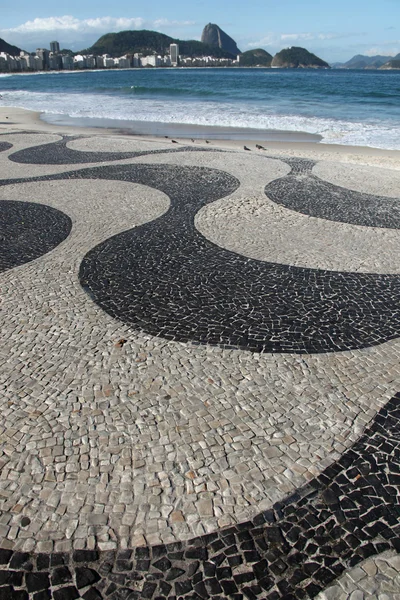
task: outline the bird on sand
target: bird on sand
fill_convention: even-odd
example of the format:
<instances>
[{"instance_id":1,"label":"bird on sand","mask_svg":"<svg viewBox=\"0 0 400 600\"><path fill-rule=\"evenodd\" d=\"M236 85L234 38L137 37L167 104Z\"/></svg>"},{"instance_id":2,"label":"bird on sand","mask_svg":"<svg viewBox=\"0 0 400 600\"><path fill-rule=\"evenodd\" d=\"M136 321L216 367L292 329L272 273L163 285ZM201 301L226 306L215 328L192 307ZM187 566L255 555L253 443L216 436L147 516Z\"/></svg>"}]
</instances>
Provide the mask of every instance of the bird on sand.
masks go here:
<instances>
[{"instance_id":1,"label":"bird on sand","mask_svg":"<svg viewBox=\"0 0 400 600\"><path fill-rule=\"evenodd\" d=\"M266 149L262 146L258 144L256 144L256 148L260 150L264 150Z\"/></svg>"},{"instance_id":2,"label":"bird on sand","mask_svg":"<svg viewBox=\"0 0 400 600\"><path fill-rule=\"evenodd\" d=\"M204 141L208 144L211 143L207 140Z\"/></svg>"},{"instance_id":3,"label":"bird on sand","mask_svg":"<svg viewBox=\"0 0 400 600\"><path fill-rule=\"evenodd\" d=\"M172 139L171 138L171 142L174 143L178 143L178 142Z\"/></svg>"},{"instance_id":4,"label":"bird on sand","mask_svg":"<svg viewBox=\"0 0 400 600\"><path fill-rule=\"evenodd\" d=\"M251 151L249 150L251 149L246 146L244 146L244 150Z\"/></svg>"}]
</instances>

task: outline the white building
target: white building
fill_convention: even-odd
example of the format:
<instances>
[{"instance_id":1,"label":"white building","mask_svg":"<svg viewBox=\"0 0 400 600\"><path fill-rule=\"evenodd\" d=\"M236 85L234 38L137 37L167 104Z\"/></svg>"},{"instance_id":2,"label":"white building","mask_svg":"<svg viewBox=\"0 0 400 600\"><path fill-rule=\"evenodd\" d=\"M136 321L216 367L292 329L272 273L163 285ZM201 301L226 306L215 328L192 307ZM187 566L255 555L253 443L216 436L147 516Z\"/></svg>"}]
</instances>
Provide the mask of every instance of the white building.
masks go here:
<instances>
[{"instance_id":1,"label":"white building","mask_svg":"<svg viewBox=\"0 0 400 600\"><path fill-rule=\"evenodd\" d=\"M148 67L148 66L152 67L156 67L161 66L162 62L161 57L159 56L153 55L149 55L140 58L140 65L143 67Z\"/></svg>"},{"instance_id":2,"label":"white building","mask_svg":"<svg viewBox=\"0 0 400 600\"><path fill-rule=\"evenodd\" d=\"M86 68L86 57L82 55L75 55L73 59L74 63L74 67L77 67L78 69L82 69Z\"/></svg>"},{"instance_id":3,"label":"white building","mask_svg":"<svg viewBox=\"0 0 400 600\"><path fill-rule=\"evenodd\" d=\"M104 56L103 57L103 62L104 68L111 68L115 66L114 59L110 57Z\"/></svg>"},{"instance_id":4,"label":"white building","mask_svg":"<svg viewBox=\"0 0 400 600\"><path fill-rule=\"evenodd\" d=\"M131 60L126 56L123 56L118 59L115 59L115 62L119 61L118 62L118 67L121 68L130 68L131 64Z\"/></svg>"}]
</instances>

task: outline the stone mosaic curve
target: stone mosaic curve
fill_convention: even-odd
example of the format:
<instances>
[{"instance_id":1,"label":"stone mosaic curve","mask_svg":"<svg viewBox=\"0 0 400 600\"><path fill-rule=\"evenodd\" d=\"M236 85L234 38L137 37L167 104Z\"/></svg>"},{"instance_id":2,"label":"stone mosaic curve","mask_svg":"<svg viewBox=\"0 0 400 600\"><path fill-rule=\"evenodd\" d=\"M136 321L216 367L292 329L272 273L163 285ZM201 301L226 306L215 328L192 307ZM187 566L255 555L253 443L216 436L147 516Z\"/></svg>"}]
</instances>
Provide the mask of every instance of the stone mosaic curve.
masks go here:
<instances>
[{"instance_id":1,"label":"stone mosaic curve","mask_svg":"<svg viewBox=\"0 0 400 600\"><path fill-rule=\"evenodd\" d=\"M254 352L321 353L348 350L373 346L398 337L400 333L400 314L398 310L400 280L399 275L335 272L257 261L220 248L204 238L194 227L194 216L203 205L231 193L239 184L232 176L208 169L167 165L127 165L94 167L72 172L21 180L2 180L1 185L30 181L90 178L130 181L154 187L171 197L171 209L161 218L113 237L89 252L82 263L80 271L81 284L95 302L110 315L147 333L169 339L240 348Z\"/></svg>"},{"instance_id":2,"label":"stone mosaic curve","mask_svg":"<svg viewBox=\"0 0 400 600\"><path fill-rule=\"evenodd\" d=\"M337 579L333 585L328 587L317 595L316 600L351 600L357 598L357 600L371 600L374 598L382 598L382 600L398 600L400 595L400 555L395 551L388 550L377 555L372 556L356 566L347 570L342 576Z\"/></svg>"},{"instance_id":3,"label":"stone mosaic curve","mask_svg":"<svg viewBox=\"0 0 400 600\"><path fill-rule=\"evenodd\" d=\"M68 553L36 554L0 549L0 597L26 600L52 597L56 600L81 598L85 600L156 599L160 600L191 599L242 600L246 599L289 600L313 598L349 569L378 553L400 551L400 393L391 399L377 415L373 423L341 458L308 484L250 521L184 542L114 551L78 550Z\"/></svg>"},{"instance_id":4,"label":"stone mosaic curve","mask_svg":"<svg viewBox=\"0 0 400 600\"><path fill-rule=\"evenodd\" d=\"M149 150L125 152L92 152L75 150L68 147L68 143L76 139L81 139L81 136L63 136L61 140L54 142L29 148L25 148L13 153L8 157L11 161L23 164L62 165L83 164L115 161L149 155L156 154L185 152L190 151L196 152L205 149L188 146L182 146L178 148ZM213 152L217 150L210 148L205 151Z\"/></svg>"},{"instance_id":5,"label":"stone mosaic curve","mask_svg":"<svg viewBox=\"0 0 400 600\"><path fill-rule=\"evenodd\" d=\"M19 266L40 257L53 249L68 237L72 227L72 222L69 216L59 210L45 205L28 202L8 200L0 200L0 272Z\"/></svg>"},{"instance_id":6,"label":"stone mosaic curve","mask_svg":"<svg viewBox=\"0 0 400 600\"><path fill-rule=\"evenodd\" d=\"M13 145L11 143L7 142L0 142L0 152L6 151L6 150L10 149Z\"/></svg>"},{"instance_id":7,"label":"stone mosaic curve","mask_svg":"<svg viewBox=\"0 0 400 600\"><path fill-rule=\"evenodd\" d=\"M311 171L317 162L311 160L294 158L290 159L285 158L284 161L292 167L292 171L284 177L273 181L266 185L265 194L274 202L294 211L313 217L368 227L391 228L400 229L400 203L399 199L378 196L359 192L340 187L321 179Z\"/></svg>"},{"instance_id":8,"label":"stone mosaic curve","mask_svg":"<svg viewBox=\"0 0 400 600\"><path fill-rule=\"evenodd\" d=\"M186 598L204 598L241 600L259 598L290 600L314 597L348 568L377 553L400 551L399 493L400 473L400 394L396 394L377 415L374 422L340 460L288 498L246 522L185 542L105 552L77 549L72 553L32 554L0 548L0 599L39 600L52 597L57 600L109 598L113 600L151 598L159 600ZM63 179L64 175L55 177L31 178L32 181ZM27 526L22 517L21 528ZM221 191L225 183L221 180Z\"/></svg>"}]
</instances>

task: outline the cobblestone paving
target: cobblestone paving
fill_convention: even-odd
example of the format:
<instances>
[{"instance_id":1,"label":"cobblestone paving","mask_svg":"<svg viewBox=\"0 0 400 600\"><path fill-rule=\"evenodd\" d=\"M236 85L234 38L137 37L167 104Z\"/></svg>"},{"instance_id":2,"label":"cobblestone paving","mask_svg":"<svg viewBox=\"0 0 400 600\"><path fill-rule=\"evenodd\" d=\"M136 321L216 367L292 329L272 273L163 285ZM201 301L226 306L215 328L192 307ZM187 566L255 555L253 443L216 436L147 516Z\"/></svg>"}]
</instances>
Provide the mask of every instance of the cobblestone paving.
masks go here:
<instances>
[{"instance_id":1,"label":"cobblestone paving","mask_svg":"<svg viewBox=\"0 0 400 600\"><path fill-rule=\"evenodd\" d=\"M315 162L303 159L285 159L292 168L290 174L283 178L270 183L266 188L265 192L272 200L286 207L310 216L336 221L371 227L400 228L400 206L397 200L358 192L338 187L315 176L312 172Z\"/></svg>"},{"instance_id":2,"label":"cobblestone paving","mask_svg":"<svg viewBox=\"0 0 400 600\"><path fill-rule=\"evenodd\" d=\"M301 305L309 301L310 325L315 321L308 355L300 352L309 333L298 327L299 347L283 348L227 347L224 339L196 339L184 313L187 300L199 319L204 304L220 306L211 323L230 331L234 317L228 318L221 285L234 303L248 284L233 285L251 265L265 270L267 257L245 259L240 250L240 234L225 237L227 249L236 245L239 255L224 249L210 223L213 207L247 204L250 213L262 201L295 224L305 217L264 196L275 180L286 187L289 171L300 162L198 150L171 152L165 141L145 156L131 156L140 151L137 140L84 138L62 143L22 134L3 137L15 145L0 157L0 206L35 205L44 227L46 209L66 215L73 225L69 234L48 253L1 273L4 343L1 347L0 393L2 398L0 500L0 598L85 598L169 598L266 598L270 600L315 597L345 572L374 554L399 551L399 444L399 344L396 338L396 274L385 275L384 259L376 276L373 262L353 273L342 269L321 271L329 282L338 277L361 290L354 301L354 319L362 317L352 335L356 344L339 353L331 335L316 328L324 314L313 313L314 285L296 289ZM292 273L318 272L333 252L322 247L303 270L275 260L276 273L289 273L263 285L264 302L272 292L287 309ZM36 145L59 148L54 166L12 163L8 158L27 147L34 158ZM354 226L362 253L377 228L327 221L330 214L316 220L316 226L336 228L343 241ZM162 315L191 331L187 337L151 329L147 304ZM383 214L388 198L379 198L367 181L359 183L359 206L364 195L375 196L366 209L368 219ZM387 253L399 243L388 213L379 241ZM91 163L95 155L103 166L64 168L72 151ZM345 187L345 174L323 187L328 195ZM116 254L124 268L123 287L118 287L119 270L110 263ZM392 291L378 293L366 281L385 281ZM388 321L378 333L371 315L381 312ZM303 185L313 192L317 175L305 173ZM390 174L375 170L390 197ZM126 319L120 310L121 303L140 319ZM384 326L394 327L391 342L381 334ZM329 285L318 292L323 303L332 290ZM202 248L202 259L193 260L193 246ZM149 286L134 298L144 276ZM213 266L205 278L202 268L207 259ZM92 270L91 289L85 278L88 266ZM217 304L210 301L216 289L221 289ZM285 239L275 239L285 256ZM274 326L273 318L264 322L265 331ZM201 285L191 289L194 274ZM204 320L208 334L214 328Z\"/></svg>"},{"instance_id":3,"label":"cobblestone paving","mask_svg":"<svg viewBox=\"0 0 400 600\"><path fill-rule=\"evenodd\" d=\"M2 200L0 207L0 271L6 270L37 258L49 251L64 240L69 234L72 226L71 219L66 215L55 209L45 206L32 203Z\"/></svg>"},{"instance_id":4,"label":"cobblestone paving","mask_svg":"<svg viewBox=\"0 0 400 600\"><path fill-rule=\"evenodd\" d=\"M102 162L119 160L152 154L164 153L166 148L146 150L142 149L136 151L124 152L119 151L115 152L99 151L77 151L68 145L78 138L71 136L63 136L63 139L31 148L23 149L10 155L10 160L18 163L51 165L56 164L78 164ZM195 147L177 147L179 148L169 149L168 152L197 151L202 150ZM214 152L213 148L207 151Z\"/></svg>"},{"instance_id":5,"label":"cobblestone paving","mask_svg":"<svg viewBox=\"0 0 400 600\"><path fill-rule=\"evenodd\" d=\"M8 142L0 142L0 152L10 149L12 146L12 144Z\"/></svg>"},{"instance_id":6,"label":"cobblestone paving","mask_svg":"<svg viewBox=\"0 0 400 600\"><path fill-rule=\"evenodd\" d=\"M400 558L398 554L394 552L388 551L368 559L355 568L349 570L344 576L340 577L335 585L329 587L324 591L317 595L316 600L400 600Z\"/></svg>"}]
</instances>

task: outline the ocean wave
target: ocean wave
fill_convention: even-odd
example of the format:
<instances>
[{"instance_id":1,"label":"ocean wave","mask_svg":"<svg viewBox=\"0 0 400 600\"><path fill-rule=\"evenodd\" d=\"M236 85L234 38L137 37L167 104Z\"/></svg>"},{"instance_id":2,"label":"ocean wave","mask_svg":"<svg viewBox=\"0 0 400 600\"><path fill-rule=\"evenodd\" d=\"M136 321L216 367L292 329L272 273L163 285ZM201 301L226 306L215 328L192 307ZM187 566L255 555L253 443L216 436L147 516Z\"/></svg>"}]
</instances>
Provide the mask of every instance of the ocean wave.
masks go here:
<instances>
[{"instance_id":1,"label":"ocean wave","mask_svg":"<svg viewBox=\"0 0 400 600\"><path fill-rule=\"evenodd\" d=\"M302 132L323 135L322 143L332 143L348 145L359 145L390 149L400 149L400 125L390 120L383 119L378 122L364 121L352 121L341 118L307 116L290 112L280 113L272 106L266 107L259 103L205 101L200 99L189 102L177 99L162 99L158 97L147 99L130 95L115 95L84 93L61 94L20 91L3 91L0 106L16 106L37 111L78 117L175 124L179 123L220 127L251 128L262 130L270 130Z\"/></svg>"},{"instance_id":2,"label":"ocean wave","mask_svg":"<svg viewBox=\"0 0 400 600\"><path fill-rule=\"evenodd\" d=\"M118 94L142 96L175 97L217 97L226 96L226 93L222 91L210 90L202 90L178 87L162 86L151 86L132 85L128 86L118 87L98 86L93 91L97 93L110 94Z\"/></svg>"}]
</instances>

